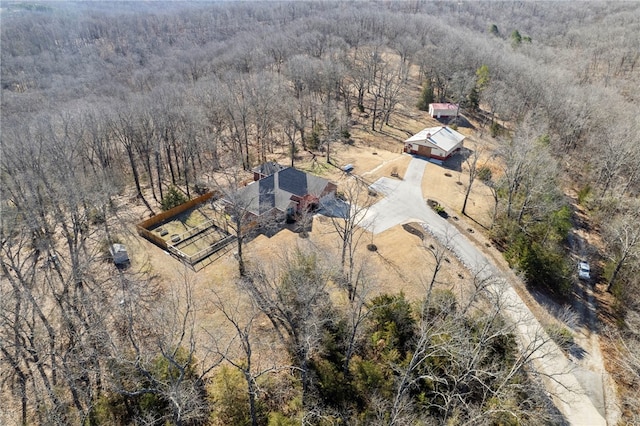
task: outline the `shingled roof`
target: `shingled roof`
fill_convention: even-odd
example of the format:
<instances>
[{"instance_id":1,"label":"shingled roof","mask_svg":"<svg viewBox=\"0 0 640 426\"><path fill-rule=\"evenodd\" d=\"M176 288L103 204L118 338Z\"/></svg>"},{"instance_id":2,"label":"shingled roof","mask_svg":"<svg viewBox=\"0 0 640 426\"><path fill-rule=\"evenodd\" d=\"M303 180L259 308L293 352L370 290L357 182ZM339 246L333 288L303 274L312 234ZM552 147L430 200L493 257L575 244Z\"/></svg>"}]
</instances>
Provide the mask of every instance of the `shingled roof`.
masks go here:
<instances>
[{"instance_id":1,"label":"shingled roof","mask_svg":"<svg viewBox=\"0 0 640 426\"><path fill-rule=\"evenodd\" d=\"M266 162L252 169L253 173L257 173L264 177L272 175L277 172L287 168L276 162L272 161L270 162Z\"/></svg>"},{"instance_id":2,"label":"shingled roof","mask_svg":"<svg viewBox=\"0 0 640 426\"><path fill-rule=\"evenodd\" d=\"M281 212L285 212L294 200L302 198L307 195L312 195L319 198L325 193L330 181L301 171L294 168L288 167L276 172L273 174L250 184L240 190L238 196L240 200L249 212L259 216L268 212L275 208Z\"/></svg>"}]
</instances>

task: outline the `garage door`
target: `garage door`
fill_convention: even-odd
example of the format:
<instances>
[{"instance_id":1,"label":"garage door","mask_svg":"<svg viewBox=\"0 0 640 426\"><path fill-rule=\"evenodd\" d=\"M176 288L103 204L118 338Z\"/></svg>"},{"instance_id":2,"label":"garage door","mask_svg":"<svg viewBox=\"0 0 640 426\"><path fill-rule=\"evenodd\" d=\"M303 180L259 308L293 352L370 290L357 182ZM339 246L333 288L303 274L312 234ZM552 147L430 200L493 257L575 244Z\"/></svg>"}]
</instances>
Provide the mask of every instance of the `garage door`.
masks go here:
<instances>
[{"instance_id":1,"label":"garage door","mask_svg":"<svg viewBox=\"0 0 640 426\"><path fill-rule=\"evenodd\" d=\"M418 148L418 155L426 157L430 157L431 153L431 148L426 146L419 145Z\"/></svg>"}]
</instances>

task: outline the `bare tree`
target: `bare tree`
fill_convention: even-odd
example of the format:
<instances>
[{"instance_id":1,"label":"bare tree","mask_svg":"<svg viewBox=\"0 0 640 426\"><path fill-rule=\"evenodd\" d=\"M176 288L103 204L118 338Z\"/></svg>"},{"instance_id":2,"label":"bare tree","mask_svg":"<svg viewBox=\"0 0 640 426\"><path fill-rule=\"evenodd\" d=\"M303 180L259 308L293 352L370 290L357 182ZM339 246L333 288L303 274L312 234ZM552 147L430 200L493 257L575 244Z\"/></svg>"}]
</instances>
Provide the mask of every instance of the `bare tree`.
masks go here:
<instances>
[{"instance_id":1,"label":"bare tree","mask_svg":"<svg viewBox=\"0 0 640 426\"><path fill-rule=\"evenodd\" d=\"M310 373L310 359L318 348L324 325L329 319L329 311L331 304L327 291L327 287L331 274L323 265L315 253L308 253L298 248L292 253L285 253L279 270L268 270L264 268L254 271L249 279L243 281L244 288L262 312L269 318L274 330L286 347L296 369L299 373L302 386L302 406L305 411L311 406L310 393L311 378Z\"/></svg>"},{"instance_id":2,"label":"bare tree","mask_svg":"<svg viewBox=\"0 0 640 426\"><path fill-rule=\"evenodd\" d=\"M485 166L477 170L477 177L488 187L491 192L492 197L494 202L491 217L491 224L490 229L493 229L497 218L499 202L500 202L499 189L502 185L500 181L494 180L493 174L492 170L488 167Z\"/></svg>"},{"instance_id":3,"label":"bare tree","mask_svg":"<svg viewBox=\"0 0 640 426\"><path fill-rule=\"evenodd\" d=\"M279 78L268 73L262 73L252 77L250 91L251 96L249 103L254 124L252 127L255 129L257 157L261 162L267 162L267 154L273 153L273 144L272 135L275 124L281 116L279 107L284 101L281 91L283 83Z\"/></svg>"},{"instance_id":4,"label":"bare tree","mask_svg":"<svg viewBox=\"0 0 640 426\"><path fill-rule=\"evenodd\" d=\"M427 283L422 285L425 289L424 307L430 304L433 291L435 286L438 282L438 275L446 263L450 263L449 255L451 255L450 249L453 239L452 235L448 229L447 229L443 235L437 237L433 236L423 238L422 245L425 251L434 262L432 271Z\"/></svg>"},{"instance_id":5,"label":"bare tree","mask_svg":"<svg viewBox=\"0 0 640 426\"><path fill-rule=\"evenodd\" d=\"M274 212L264 211L263 198L274 195L270 192L265 193L245 191L245 185L250 176L238 166L231 165L222 173L214 178L215 190L221 194L221 200L215 204L218 211L219 220L226 228L231 230L236 239L236 251L235 255L238 262L238 269L240 276L245 276L247 272L243 250L245 240L261 230L265 230L274 223L275 217L270 214Z\"/></svg>"},{"instance_id":6,"label":"bare tree","mask_svg":"<svg viewBox=\"0 0 640 426\"><path fill-rule=\"evenodd\" d=\"M136 159L136 147L140 144L143 137L140 133L137 124L136 116L134 110L124 108L115 112L110 119L110 123L111 129L116 139L122 146L126 153L134 180L136 191L136 197L140 199L151 213L155 213L143 194L138 166Z\"/></svg>"},{"instance_id":7,"label":"bare tree","mask_svg":"<svg viewBox=\"0 0 640 426\"><path fill-rule=\"evenodd\" d=\"M226 112L227 118L230 124L231 133L231 137L234 142L235 151L239 161L242 161L243 167L246 171L251 167L250 160L250 152L249 145L251 113L250 104L250 96L248 84L245 78L238 79L228 74L224 80L227 89L220 93L226 107Z\"/></svg>"},{"instance_id":8,"label":"bare tree","mask_svg":"<svg viewBox=\"0 0 640 426\"><path fill-rule=\"evenodd\" d=\"M217 79L212 81L208 81L197 86L198 93L197 97L199 103L203 104L204 130L205 139L204 150L208 153L209 165L210 169L215 172L220 169L222 149L229 135L228 127L230 123L226 119L226 106L218 95L220 90L223 88L223 83Z\"/></svg>"},{"instance_id":9,"label":"bare tree","mask_svg":"<svg viewBox=\"0 0 640 426\"><path fill-rule=\"evenodd\" d=\"M404 87L403 82L404 81L402 63L394 65L390 64L386 64L381 70L380 82L381 88L379 92L382 99L381 111L382 117L380 123L379 131L382 131L383 124L388 125L391 115L398 103Z\"/></svg>"},{"instance_id":10,"label":"bare tree","mask_svg":"<svg viewBox=\"0 0 640 426\"><path fill-rule=\"evenodd\" d=\"M343 343L344 348L343 374L349 374L350 363L353 357L361 347L363 343L364 333L365 326L371 312L369 304L372 296L375 292L377 288L377 284L370 267L366 262L361 264L357 274L355 276L357 281L353 286L353 294L348 294L348 301L342 308L344 313L346 328L345 339Z\"/></svg>"},{"instance_id":11,"label":"bare tree","mask_svg":"<svg viewBox=\"0 0 640 426\"><path fill-rule=\"evenodd\" d=\"M332 225L340 240L340 264L344 277L349 300L353 301L358 292L357 285L358 281L355 275L356 265L356 251L359 246L361 239L366 232L366 214L372 202L371 194L365 181L351 175L341 187L341 197L326 201L325 210L329 212Z\"/></svg>"},{"instance_id":12,"label":"bare tree","mask_svg":"<svg viewBox=\"0 0 640 426\"><path fill-rule=\"evenodd\" d=\"M476 178L478 173L477 162L481 152L477 146L474 146L475 149L471 150L468 149L469 155L465 158L465 162L467 166L468 172L468 182L463 203L462 211L461 211L463 215L466 215L466 208L469 196L471 192L472 186Z\"/></svg>"},{"instance_id":13,"label":"bare tree","mask_svg":"<svg viewBox=\"0 0 640 426\"><path fill-rule=\"evenodd\" d=\"M637 260L640 255L640 203L636 202L629 202L629 206L623 206L621 213L611 220L607 220L606 230L606 234L610 249L610 256L614 266L610 277L608 281L607 291L611 291L615 284L621 270L628 262Z\"/></svg>"},{"instance_id":14,"label":"bare tree","mask_svg":"<svg viewBox=\"0 0 640 426\"><path fill-rule=\"evenodd\" d=\"M634 144L628 137L635 134L638 123L633 118L621 119L621 125L614 128L607 127L593 130L593 144L603 147L605 154L594 166L598 175L595 180L600 189L600 197L605 199L618 192L626 194L628 189L633 187L638 178L638 153Z\"/></svg>"},{"instance_id":15,"label":"bare tree","mask_svg":"<svg viewBox=\"0 0 640 426\"><path fill-rule=\"evenodd\" d=\"M517 220L518 225L527 228L523 221L527 212L533 215L533 221L549 210L557 207L558 198L557 183L557 163L549 152L548 136L524 124L512 139L498 150L498 154L504 162L503 175L502 180L506 186L506 218ZM548 196L555 193L555 197Z\"/></svg>"},{"instance_id":16,"label":"bare tree","mask_svg":"<svg viewBox=\"0 0 640 426\"><path fill-rule=\"evenodd\" d=\"M271 362L269 366L264 366L260 364L261 355L269 350L269 345L264 344L266 336L258 336L258 332L255 328L255 322L261 318L262 312L258 309L253 300L245 301L239 298L234 301L224 300L218 292L213 291L214 300L213 304L223 315L227 322L233 329L232 337L228 338L226 343L221 342L221 337L210 333L217 353L235 368L241 372L246 382L250 416L252 425L256 426L261 423L260 415L256 404L259 392L258 379L266 374L277 370L278 366ZM240 290L245 286L240 285Z\"/></svg>"},{"instance_id":17,"label":"bare tree","mask_svg":"<svg viewBox=\"0 0 640 426\"><path fill-rule=\"evenodd\" d=\"M282 130L285 137L288 143L288 152L290 157L291 163L291 167L294 167L294 162L298 151L297 140L297 135L299 131L300 126L297 120L297 112L293 110L290 106L290 102L286 102L285 111L285 120L282 126Z\"/></svg>"},{"instance_id":18,"label":"bare tree","mask_svg":"<svg viewBox=\"0 0 640 426\"><path fill-rule=\"evenodd\" d=\"M220 356L201 352L197 359L196 325L199 308L193 294L193 278L189 276L189 269L185 266L179 288L173 288L152 306L146 306L145 312L139 312L138 295L133 285L122 275L124 296L120 304L120 314L123 335L110 340L114 355L111 373L113 375L114 391L125 398L133 400L143 395L148 395L157 399L159 406L167 406L164 410L158 407L150 412L140 411L138 415L149 415L156 421L169 421L177 425L190 424L207 418L209 409L204 388L204 377L223 360ZM142 314L146 319L139 318Z\"/></svg>"}]
</instances>

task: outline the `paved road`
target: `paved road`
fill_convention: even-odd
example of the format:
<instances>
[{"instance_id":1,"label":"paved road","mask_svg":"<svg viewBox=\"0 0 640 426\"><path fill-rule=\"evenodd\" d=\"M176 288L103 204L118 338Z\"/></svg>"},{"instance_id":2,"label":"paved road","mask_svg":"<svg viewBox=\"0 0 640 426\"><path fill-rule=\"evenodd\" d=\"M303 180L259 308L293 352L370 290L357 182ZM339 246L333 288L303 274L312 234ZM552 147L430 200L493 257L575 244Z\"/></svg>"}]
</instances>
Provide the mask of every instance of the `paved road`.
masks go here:
<instances>
[{"instance_id":1,"label":"paved road","mask_svg":"<svg viewBox=\"0 0 640 426\"><path fill-rule=\"evenodd\" d=\"M397 225L410 222L422 222L424 228L454 252L454 253L471 272L506 280L495 266L463 235L453 226L427 206L421 191L421 181L427 161L415 158L410 163L403 180L381 178L372 185L372 189L385 195L384 199L370 207L363 221L370 231L377 234ZM531 357L535 366L555 404L570 425L606 425L605 418L590 399L575 376L576 366L569 360L555 343L549 339L542 327L511 285L496 290L502 293L506 307L505 316L516 324L521 347L526 348L536 348Z\"/></svg>"}]
</instances>

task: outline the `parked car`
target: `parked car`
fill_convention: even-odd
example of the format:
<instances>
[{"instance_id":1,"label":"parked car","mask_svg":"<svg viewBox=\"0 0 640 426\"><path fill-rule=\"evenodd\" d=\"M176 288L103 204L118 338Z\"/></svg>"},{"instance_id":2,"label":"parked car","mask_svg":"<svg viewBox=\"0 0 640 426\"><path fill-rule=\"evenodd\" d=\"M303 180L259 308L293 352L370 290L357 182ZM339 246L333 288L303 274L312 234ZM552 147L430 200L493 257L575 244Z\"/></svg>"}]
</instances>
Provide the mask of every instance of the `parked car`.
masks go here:
<instances>
[{"instance_id":1,"label":"parked car","mask_svg":"<svg viewBox=\"0 0 640 426\"><path fill-rule=\"evenodd\" d=\"M578 275L579 279L584 280L589 280L590 278L590 268L589 264L585 261L580 261L578 264Z\"/></svg>"}]
</instances>

